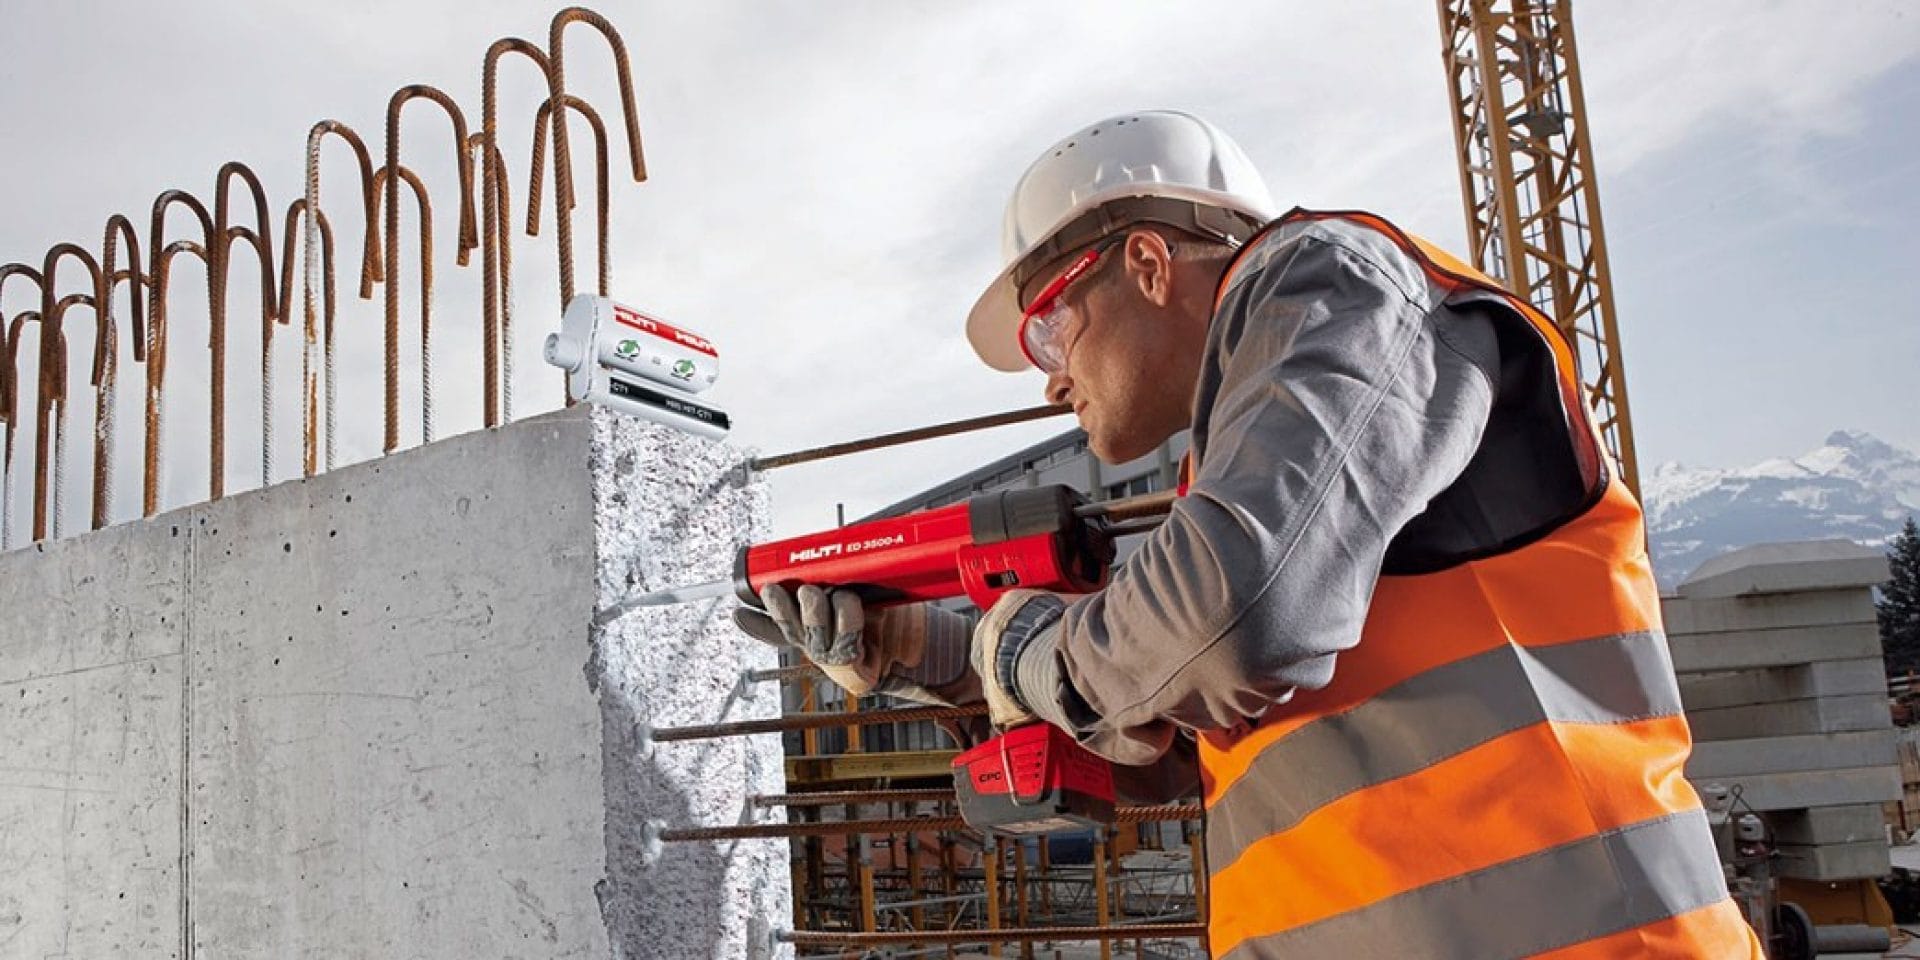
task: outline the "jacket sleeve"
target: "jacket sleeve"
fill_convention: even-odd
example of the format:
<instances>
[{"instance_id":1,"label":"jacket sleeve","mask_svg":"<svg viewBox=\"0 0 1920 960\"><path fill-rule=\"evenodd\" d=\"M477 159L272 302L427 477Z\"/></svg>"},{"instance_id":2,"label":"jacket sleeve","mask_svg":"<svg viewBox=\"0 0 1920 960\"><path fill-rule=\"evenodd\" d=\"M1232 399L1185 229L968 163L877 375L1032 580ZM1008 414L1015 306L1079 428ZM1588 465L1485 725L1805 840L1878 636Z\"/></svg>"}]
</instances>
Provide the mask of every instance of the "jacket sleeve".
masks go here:
<instances>
[{"instance_id":1,"label":"jacket sleeve","mask_svg":"<svg viewBox=\"0 0 1920 960\"><path fill-rule=\"evenodd\" d=\"M1167 519L1118 570L1106 591L1079 599L1043 598L1064 608L1043 630L1002 640L1017 647L999 677L1029 710L1077 735L1089 748L1122 764L1145 765L1163 756L1178 731L1232 728L1286 702L1297 688L1319 688L1331 681L1338 655L1358 643L1385 552L1392 536L1465 470L1490 415L1498 359L1492 319L1478 308L1432 304L1418 265L1395 247L1326 224L1284 225L1247 252L1212 322L1196 405L1194 444L1200 470Z\"/></svg>"}]
</instances>

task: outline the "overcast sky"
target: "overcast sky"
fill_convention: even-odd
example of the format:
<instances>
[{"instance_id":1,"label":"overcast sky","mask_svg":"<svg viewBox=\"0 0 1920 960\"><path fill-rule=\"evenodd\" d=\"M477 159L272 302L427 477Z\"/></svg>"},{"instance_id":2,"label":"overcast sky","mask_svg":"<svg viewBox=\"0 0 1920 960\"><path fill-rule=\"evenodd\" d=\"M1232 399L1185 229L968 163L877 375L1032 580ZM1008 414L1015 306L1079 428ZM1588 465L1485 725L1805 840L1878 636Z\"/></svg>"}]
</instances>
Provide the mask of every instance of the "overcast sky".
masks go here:
<instances>
[{"instance_id":1,"label":"overcast sky","mask_svg":"<svg viewBox=\"0 0 1920 960\"><path fill-rule=\"evenodd\" d=\"M1039 150L1083 123L1142 106L1183 108L1214 120L1245 145L1283 205L1372 209L1456 249L1465 235L1432 2L987 3L984 2L601 3L631 50L651 180L638 186L614 171L613 295L711 337L723 351L721 383L710 396L736 417L736 442L775 452L1038 402L1040 376L997 374L977 364L960 331L967 307L997 268L1000 215L1014 179ZM1909 290L1920 263L1920 6L1899 2L1577 0L1576 19L1641 459L1724 467L1811 449L1832 429L1851 426L1920 449L1920 313ZM477 130L481 55L494 38L521 35L544 45L550 9L523 2L121 3L0 1L0 261L38 262L49 244L70 239L97 251L106 216L125 211L141 228L156 192L184 187L211 203L214 171L227 159L245 160L266 180L275 227L300 187L305 131L322 117L352 124L379 155L386 98L402 84L431 83L454 95ZM453 266L456 196L447 120L420 102L407 108L403 156L438 196L435 392L441 438L479 424L478 269ZM784 532L831 522L836 501L858 515L1065 427L1056 421L776 473L777 526ZM203 498L206 481L206 313L197 268L180 263L169 374L169 506ZM539 340L558 318L550 220L537 240L516 235L518 414L558 405L559 375L539 362ZM236 268L229 319L229 490L259 484L259 316L244 264ZM379 453L381 301L343 300L341 440L348 460ZM334 141L324 159L326 208L342 235L341 291L354 291L360 218L350 155ZM522 61L504 66L502 140L521 207L536 83ZM276 481L298 474L298 354L291 336L277 344ZM568 84L617 125L618 99L598 38L579 26L569 32ZM118 516L137 512L138 389L124 382ZM403 208L406 327L414 330L412 205ZM592 220L584 202L575 227L583 290L592 284ZM417 443L417 338L409 333L406 439ZM590 141L575 128L582 201L591 195ZM32 305L23 283L0 306L8 317ZM76 310L69 328L85 341L92 322Z\"/></svg>"}]
</instances>

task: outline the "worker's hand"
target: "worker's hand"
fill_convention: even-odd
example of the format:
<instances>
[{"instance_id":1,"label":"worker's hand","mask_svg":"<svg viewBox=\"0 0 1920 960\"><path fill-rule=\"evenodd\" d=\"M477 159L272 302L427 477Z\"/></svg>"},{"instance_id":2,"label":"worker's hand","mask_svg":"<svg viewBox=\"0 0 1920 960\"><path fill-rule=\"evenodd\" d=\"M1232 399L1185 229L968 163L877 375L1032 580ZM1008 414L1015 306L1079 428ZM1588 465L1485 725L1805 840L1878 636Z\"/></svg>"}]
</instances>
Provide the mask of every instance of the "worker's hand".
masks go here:
<instances>
[{"instance_id":1,"label":"worker's hand","mask_svg":"<svg viewBox=\"0 0 1920 960\"><path fill-rule=\"evenodd\" d=\"M771 584L761 594L765 610L743 607L736 610L733 618L742 630L766 643L794 646L834 682L855 696L878 692L930 704L957 705L980 700L978 683L967 668L968 633L964 616L924 604L889 608L868 615L856 593L806 584L793 591Z\"/></svg>"},{"instance_id":2,"label":"worker's hand","mask_svg":"<svg viewBox=\"0 0 1920 960\"><path fill-rule=\"evenodd\" d=\"M1058 618L1058 602L1052 595L1036 590L1015 589L1002 596L975 627L972 654L973 669L980 678L991 721L995 728L1002 729L1034 721L1036 716L1025 707L1011 687L1015 664L1021 651L1009 643L1009 627L1014 627L1018 637L1014 642L1024 641L1037 631L1029 621L1038 613L1050 614L1053 619ZM1024 614L1022 610L1039 600L1040 605Z\"/></svg>"}]
</instances>

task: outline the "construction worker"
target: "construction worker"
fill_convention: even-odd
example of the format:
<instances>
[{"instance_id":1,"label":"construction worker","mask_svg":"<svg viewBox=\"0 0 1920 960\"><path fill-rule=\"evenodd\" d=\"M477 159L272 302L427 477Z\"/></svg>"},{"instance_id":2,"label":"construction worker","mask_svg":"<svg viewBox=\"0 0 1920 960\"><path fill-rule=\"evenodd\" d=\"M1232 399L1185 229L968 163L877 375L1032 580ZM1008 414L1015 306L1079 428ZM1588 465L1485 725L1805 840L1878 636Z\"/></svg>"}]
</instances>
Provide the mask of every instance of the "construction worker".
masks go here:
<instances>
[{"instance_id":1,"label":"construction worker","mask_svg":"<svg viewBox=\"0 0 1920 960\"><path fill-rule=\"evenodd\" d=\"M1120 765L1164 765L1195 740L1207 814L1208 944L1214 957L1761 957L1759 945L1728 896L1703 808L1681 773L1691 742L1664 637L1640 511L1591 424L1570 348L1548 318L1475 271L1369 213L1277 212L1254 165L1219 129L1184 113L1148 111L1102 120L1049 147L1019 180L1005 218L1005 266L970 312L966 331L979 357L996 370L1041 369L1048 401L1071 404L1101 461L1129 462L1190 427L1185 494L1100 593L1078 598L1015 590L971 631L927 608L889 611L869 624L849 591L768 591L769 615L741 614L750 632L795 643L846 685L953 703L984 696L997 727L1044 719ZM957 669L963 646L975 671Z\"/></svg>"}]
</instances>

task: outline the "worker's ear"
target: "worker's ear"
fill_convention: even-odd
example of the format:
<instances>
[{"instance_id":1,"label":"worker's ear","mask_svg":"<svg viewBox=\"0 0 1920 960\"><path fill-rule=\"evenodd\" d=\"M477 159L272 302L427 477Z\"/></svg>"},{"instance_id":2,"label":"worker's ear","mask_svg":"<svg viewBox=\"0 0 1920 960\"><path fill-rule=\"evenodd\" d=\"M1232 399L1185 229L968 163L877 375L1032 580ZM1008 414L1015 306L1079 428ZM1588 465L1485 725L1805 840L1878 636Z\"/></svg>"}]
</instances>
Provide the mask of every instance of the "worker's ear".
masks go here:
<instances>
[{"instance_id":1,"label":"worker's ear","mask_svg":"<svg viewBox=\"0 0 1920 960\"><path fill-rule=\"evenodd\" d=\"M1123 244L1124 262L1128 279L1150 303L1158 307L1166 307L1172 301L1173 255L1171 247L1161 235L1154 230L1140 229L1131 232Z\"/></svg>"}]
</instances>

